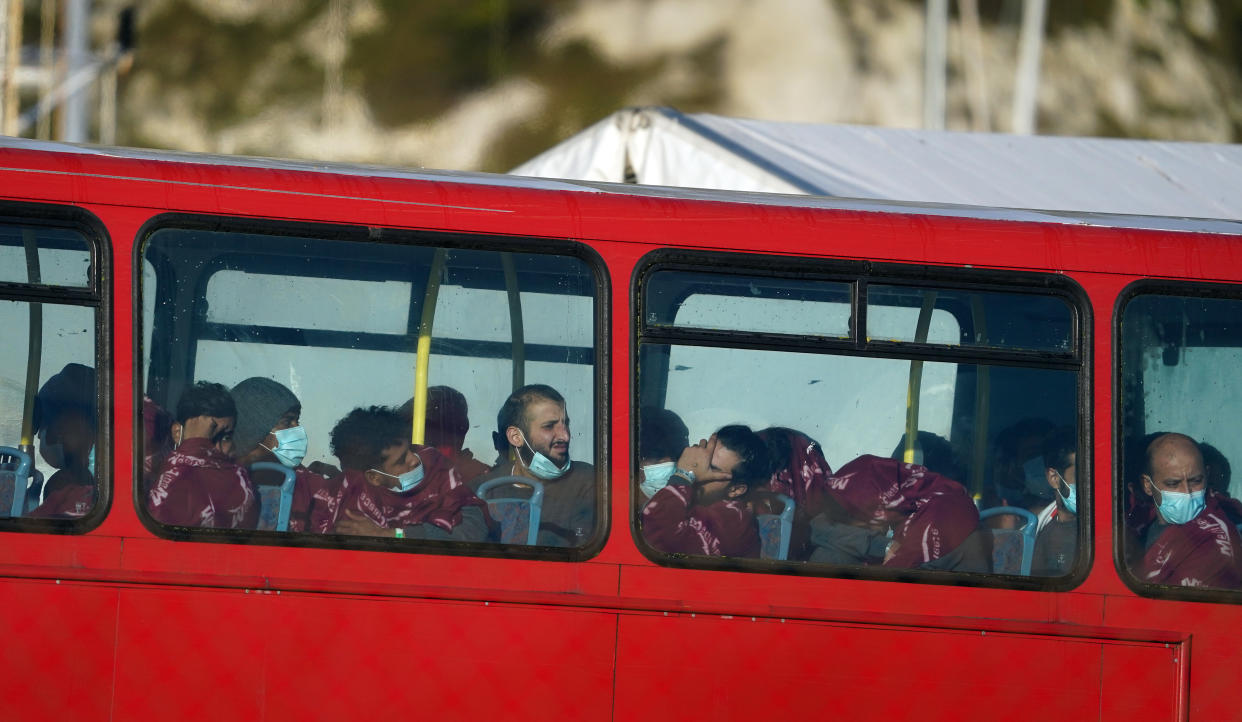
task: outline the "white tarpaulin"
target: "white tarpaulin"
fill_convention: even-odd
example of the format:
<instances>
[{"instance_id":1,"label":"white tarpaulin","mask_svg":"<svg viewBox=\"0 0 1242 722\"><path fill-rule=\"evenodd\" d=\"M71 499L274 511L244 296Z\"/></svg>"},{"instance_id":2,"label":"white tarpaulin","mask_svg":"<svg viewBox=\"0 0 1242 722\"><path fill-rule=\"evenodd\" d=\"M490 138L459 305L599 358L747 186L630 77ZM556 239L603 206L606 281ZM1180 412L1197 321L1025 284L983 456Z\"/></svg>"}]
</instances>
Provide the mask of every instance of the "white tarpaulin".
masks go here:
<instances>
[{"instance_id":1,"label":"white tarpaulin","mask_svg":"<svg viewBox=\"0 0 1242 722\"><path fill-rule=\"evenodd\" d=\"M667 186L803 194L910 202L1099 213L1242 220L1242 145L931 131L858 126L768 122L701 114L684 115L664 107L621 110L511 171L515 175Z\"/></svg>"}]
</instances>

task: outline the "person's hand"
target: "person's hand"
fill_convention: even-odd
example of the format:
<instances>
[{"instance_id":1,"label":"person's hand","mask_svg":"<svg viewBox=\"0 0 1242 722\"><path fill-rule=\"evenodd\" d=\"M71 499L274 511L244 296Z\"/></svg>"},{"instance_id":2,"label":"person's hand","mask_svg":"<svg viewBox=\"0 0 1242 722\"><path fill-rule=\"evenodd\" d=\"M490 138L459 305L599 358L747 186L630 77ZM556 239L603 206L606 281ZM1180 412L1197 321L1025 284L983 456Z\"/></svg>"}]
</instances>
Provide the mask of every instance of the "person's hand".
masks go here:
<instances>
[{"instance_id":1,"label":"person's hand","mask_svg":"<svg viewBox=\"0 0 1242 722\"><path fill-rule=\"evenodd\" d=\"M341 472L338 468L330 464L318 460L309 464L306 468L313 473L320 475L326 478L332 478L338 476Z\"/></svg>"},{"instance_id":2,"label":"person's hand","mask_svg":"<svg viewBox=\"0 0 1242 722\"><path fill-rule=\"evenodd\" d=\"M718 442L716 436L712 435L709 440L702 440L697 444L686 448L682 453L677 462L677 467L691 472L695 475L694 484L699 485L712 482L732 480L731 473L711 469L711 461Z\"/></svg>"},{"instance_id":3,"label":"person's hand","mask_svg":"<svg viewBox=\"0 0 1242 722\"><path fill-rule=\"evenodd\" d=\"M345 517L339 520L334 528L337 533L366 536L379 536L396 537L395 530L379 526L363 515L350 510L345 510Z\"/></svg>"},{"instance_id":4,"label":"person's hand","mask_svg":"<svg viewBox=\"0 0 1242 722\"><path fill-rule=\"evenodd\" d=\"M217 417L205 416L188 418L183 425L182 434L182 441L194 438L204 438L214 440L219 430L225 427L225 419Z\"/></svg>"}]
</instances>

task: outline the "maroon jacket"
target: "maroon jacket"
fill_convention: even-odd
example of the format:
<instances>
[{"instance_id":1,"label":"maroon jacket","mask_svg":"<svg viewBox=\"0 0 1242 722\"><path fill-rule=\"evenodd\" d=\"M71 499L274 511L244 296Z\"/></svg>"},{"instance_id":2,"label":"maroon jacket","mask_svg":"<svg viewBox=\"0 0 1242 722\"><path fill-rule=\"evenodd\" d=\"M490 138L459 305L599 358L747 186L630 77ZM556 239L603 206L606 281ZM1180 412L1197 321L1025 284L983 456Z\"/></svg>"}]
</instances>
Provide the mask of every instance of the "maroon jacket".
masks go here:
<instances>
[{"instance_id":1,"label":"maroon jacket","mask_svg":"<svg viewBox=\"0 0 1242 722\"><path fill-rule=\"evenodd\" d=\"M328 533L332 528L310 528L310 519L319 509L335 508L338 490L343 474L330 479L310 471L301 465L295 468L295 482L288 528L290 532ZM335 523L335 518L326 511L317 515L321 524Z\"/></svg>"},{"instance_id":2,"label":"maroon jacket","mask_svg":"<svg viewBox=\"0 0 1242 722\"><path fill-rule=\"evenodd\" d=\"M828 480L833 497L850 516L879 530L892 529L896 553L884 565L889 567L915 568L944 556L958 547L979 525L978 509L962 484L920 466L865 454L847 464Z\"/></svg>"},{"instance_id":3,"label":"maroon jacket","mask_svg":"<svg viewBox=\"0 0 1242 722\"><path fill-rule=\"evenodd\" d=\"M1136 572L1142 581L1151 583L1184 586L1201 586L1223 588L1242 588L1242 540L1235 526L1224 511L1221 501L1213 494L1208 494L1204 511L1186 524L1172 524L1164 527L1143 557Z\"/></svg>"},{"instance_id":4,"label":"maroon jacket","mask_svg":"<svg viewBox=\"0 0 1242 722\"><path fill-rule=\"evenodd\" d=\"M259 511L255 489L245 469L235 464L231 458L214 447L208 438L195 438L186 440L164 459L159 475L148 495L148 510L158 522L177 526L254 529L258 523Z\"/></svg>"},{"instance_id":5,"label":"maroon jacket","mask_svg":"<svg viewBox=\"0 0 1242 722\"><path fill-rule=\"evenodd\" d=\"M476 505L486 512L485 505L460 478L451 463L432 447L418 447L416 451L424 467L424 478L416 487L407 492L398 492L391 489L370 484L361 470L347 470L328 482L324 491L313 493L315 501L310 511L309 531L321 533L331 532L347 510L363 516L383 528L401 528L427 523L448 532L461 522L463 508Z\"/></svg>"},{"instance_id":6,"label":"maroon jacket","mask_svg":"<svg viewBox=\"0 0 1242 722\"><path fill-rule=\"evenodd\" d=\"M90 484L66 484L46 495L42 504L25 515L30 518L81 518L94 506L96 498L96 484Z\"/></svg>"},{"instance_id":7,"label":"maroon jacket","mask_svg":"<svg viewBox=\"0 0 1242 722\"><path fill-rule=\"evenodd\" d=\"M651 546L662 552L698 555L755 558L760 557L761 545L756 519L748 502L733 500L721 501L705 507L692 504L692 485L675 479L652 497L642 511L642 525L644 537Z\"/></svg>"}]
</instances>

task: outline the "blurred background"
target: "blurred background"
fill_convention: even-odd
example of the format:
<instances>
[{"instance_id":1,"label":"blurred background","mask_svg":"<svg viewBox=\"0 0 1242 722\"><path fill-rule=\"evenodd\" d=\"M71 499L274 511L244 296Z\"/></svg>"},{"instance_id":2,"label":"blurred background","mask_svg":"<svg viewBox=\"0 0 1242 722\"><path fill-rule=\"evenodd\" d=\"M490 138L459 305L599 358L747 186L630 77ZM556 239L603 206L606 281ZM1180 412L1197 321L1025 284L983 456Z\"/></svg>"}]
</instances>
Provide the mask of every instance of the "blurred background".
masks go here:
<instances>
[{"instance_id":1,"label":"blurred background","mask_svg":"<svg viewBox=\"0 0 1242 722\"><path fill-rule=\"evenodd\" d=\"M648 105L768 120L1235 143L1242 130L1242 0L578 0L143 0L2 0L3 132L8 135L153 148L466 170L506 171L622 107Z\"/></svg>"}]
</instances>

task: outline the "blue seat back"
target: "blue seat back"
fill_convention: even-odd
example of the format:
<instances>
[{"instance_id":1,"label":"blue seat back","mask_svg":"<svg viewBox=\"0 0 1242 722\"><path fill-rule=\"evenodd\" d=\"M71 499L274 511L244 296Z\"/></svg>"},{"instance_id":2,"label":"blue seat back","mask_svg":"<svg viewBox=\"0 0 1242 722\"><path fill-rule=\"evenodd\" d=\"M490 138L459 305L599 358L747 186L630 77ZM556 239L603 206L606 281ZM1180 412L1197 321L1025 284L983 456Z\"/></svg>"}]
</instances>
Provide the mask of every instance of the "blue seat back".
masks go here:
<instances>
[{"instance_id":1,"label":"blue seat back","mask_svg":"<svg viewBox=\"0 0 1242 722\"><path fill-rule=\"evenodd\" d=\"M761 541L761 558L766 559L784 560L788 559L795 505L794 500L787 495L778 493L771 496L783 503L782 511L778 514L761 514L757 516Z\"/></svg>"},{"instance_id":2,"label":"blue seat back","mask_svg":"<svg viewBox=\"0 0 1242 722\"><path fill-rule=\"evenodd\" d=\"M271 484L256 484L260 507L258 529L263 530L287 531L290 516L296 476L294 469L272 462L256 462L250 466L250 471L269 471L278 472L283 475L283 480L279 485Z\"/></svg>"},{"instance_id":3,"label":"blue seat back","mask_svg":"<svg viewBox=\"0 0 1242 722\"><path fill-rule=\"evenodd\" d=\"M0 446L0 511L11 517L22 517L26 504L27 488L34 462L29 454L10 446Z\"/></svg>"},{"instance_id":4,"label":"blue seat back","mask_svg":"<svg viewBox=\"0 0 1242 722\"><path fill-rule=\"evenodd\" d=\"M1035 514L1023 508L1006 506L988 508L980 512L980 522L993 517L1011 515L1019 518L1020 526L1015 529L989 528L993 538L993 573L1008 574L1030 576L1036 536L1038 529L1038 522Z\"/></svg>"},{"instance_id":5,"label":"blue seat back","mask_svg":"<svg viewBox=\"0 0 1242 722\"><path fill-rule=\"evenodd\" d=\"M476 490L476 495L487 503L490 515L500 524L500 542L508 544L533 545L537 543L544 490L542 483L536 480L521 477L507 476L483 482ZM525 486L532 490L529 497L520 497L514 496L490 498L486 495L492 490L509 486Z\"/></svg>"}]
</instances>

